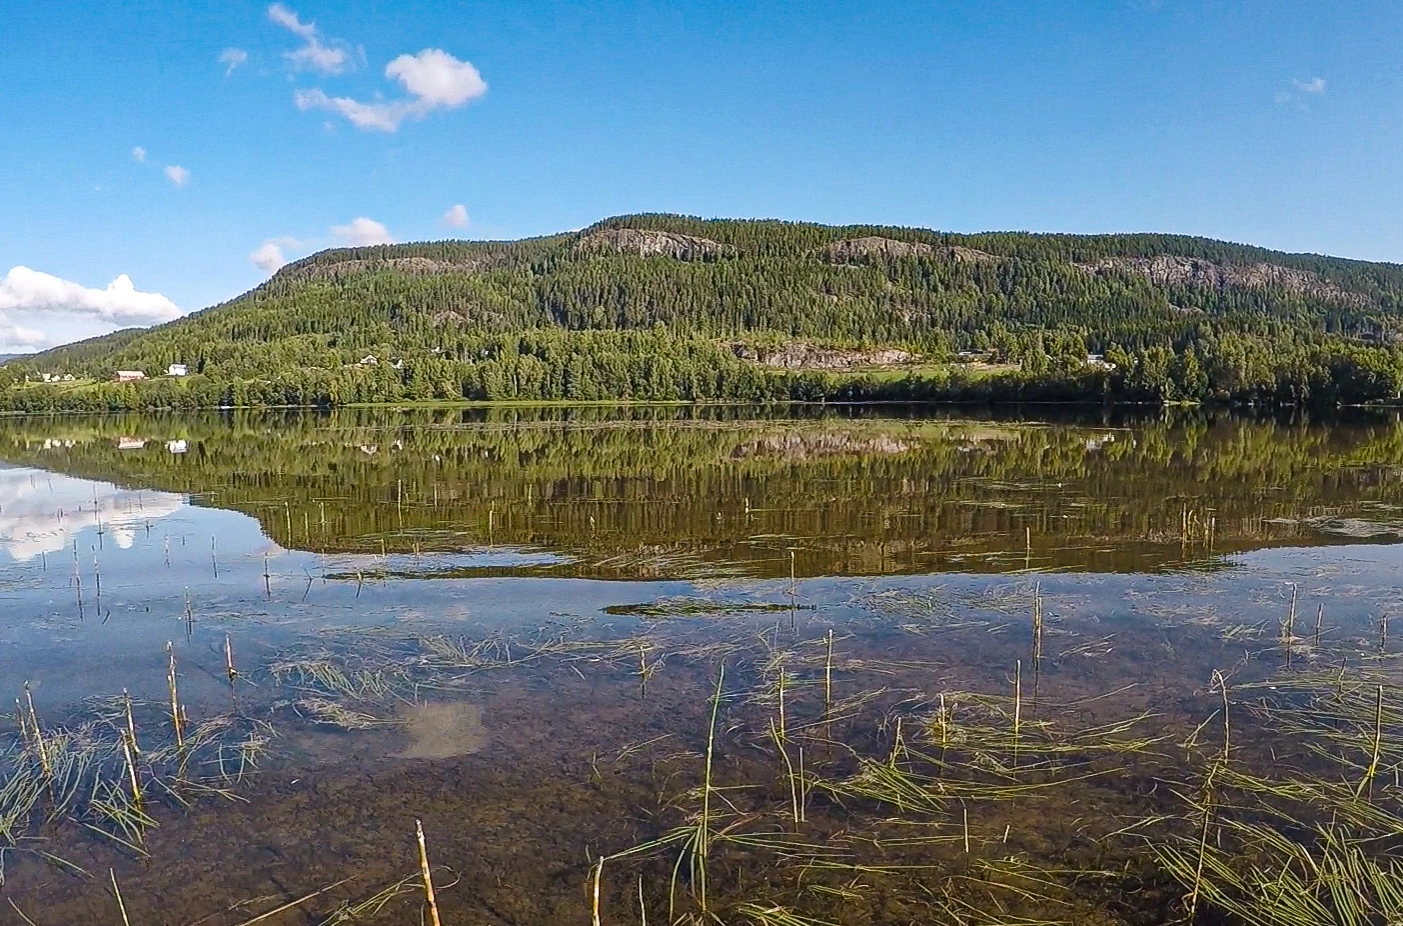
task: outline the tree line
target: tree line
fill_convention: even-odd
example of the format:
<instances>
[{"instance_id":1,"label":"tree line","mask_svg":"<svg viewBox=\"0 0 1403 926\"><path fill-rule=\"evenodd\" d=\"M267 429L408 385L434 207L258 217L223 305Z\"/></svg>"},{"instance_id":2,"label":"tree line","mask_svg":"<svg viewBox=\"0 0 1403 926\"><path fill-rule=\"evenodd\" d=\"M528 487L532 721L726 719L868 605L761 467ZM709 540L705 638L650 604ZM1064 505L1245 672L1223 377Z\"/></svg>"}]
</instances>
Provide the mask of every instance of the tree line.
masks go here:
<instances>
[{"instance_id":1,"label":"tree line","mask_svg":"<svg viewBox=\"0 0 1403 926\"><path fill-rule=\"evenodd\" d=\"M263 405L323 405L421 400L703 400L850 399L1172 401L1286 405L1391 402L1403 392L1403 267L1270 251L1206 239L1156 235L952 235L917 229L630 215L611 219L581 233L511 242L441 242L325 251L288 266L262 286L229 302L151 330L123 332L51 351L0 367L0 407L22 411ZM901 347L923 359L909 370L876 374L769 370L737 357L736 343L794 341L846 348ZM1202 285L1192 280L1162 283L1119 261L1166 256L1224 267L1278 267L1249 284ZM687 257L584 245L620 229L703 239L722 247ZM128 384L108 383L117 368L159 373L174 362L189 364L193 376ZM73 373L80 384L35 383L43 372ZM907 247L832 248L862 239L884 239Z\"/></svg>"}]
</instances>

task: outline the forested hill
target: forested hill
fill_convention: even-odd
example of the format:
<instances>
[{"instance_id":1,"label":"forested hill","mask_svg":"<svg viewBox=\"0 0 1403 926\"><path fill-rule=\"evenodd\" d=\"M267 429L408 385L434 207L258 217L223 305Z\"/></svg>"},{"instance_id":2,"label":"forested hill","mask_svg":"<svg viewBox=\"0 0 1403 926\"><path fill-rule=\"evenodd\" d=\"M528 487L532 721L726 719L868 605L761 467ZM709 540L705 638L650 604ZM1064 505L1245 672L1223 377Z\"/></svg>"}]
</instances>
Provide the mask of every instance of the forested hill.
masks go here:
<instances>
[{"instance_id":1,"label":"forested hill","mask_svg":"<svg viewBox=\"0 0 1403 926\"><path fill-rule=\"evenodd\" d=\"M947 234L917 229L640 215L608 219L581 232L508 242L449 241L323 251L285 267L263 285L238 298L155 329L127 330L0 366L0 404L20 410L352 403L401 400L886 398L1191 400L1286 404L1395 401L1403 387L1403 266L1282 253L1202 238L1160 235ZM144 383L112 383L116 370L143 371ZM165 377L171 363L188 364L189 376Z\"/></svg>"}]
</instances>

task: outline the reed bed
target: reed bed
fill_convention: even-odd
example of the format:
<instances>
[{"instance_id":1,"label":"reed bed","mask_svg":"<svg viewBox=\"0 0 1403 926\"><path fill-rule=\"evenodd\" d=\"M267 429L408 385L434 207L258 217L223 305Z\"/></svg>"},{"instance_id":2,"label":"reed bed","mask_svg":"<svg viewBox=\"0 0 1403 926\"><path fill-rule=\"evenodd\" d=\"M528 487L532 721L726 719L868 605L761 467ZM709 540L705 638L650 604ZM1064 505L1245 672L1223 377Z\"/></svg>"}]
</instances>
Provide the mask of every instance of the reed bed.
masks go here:
<instances>
[{"instance_id":1,"label":"reed bed","mask_svg":"<svg viewBox=\"0 0 1403 926\"><path fill-rule=\"evenodd\" d=\"M595 923L750 923L772 926L914 922L1040 926L1057 923L1386 926L1403 918L1403 689L1396 657L1379 653L1379 637L1318 632L1322 610L1306 611L1294 590L1280 622L1238 634L1220 623L1229 642L1257 647L1198 690L1123 700L1120 689L1072 698L1054 683L1062 661L1109 654L1113 637L1097 634L1061 647L1048 642L1072 636L1039 583L1002 585L974 607L945 589L860 596L875 617L834 627L819 613L766 604L719 587L716 595L654 601L655 609L577 619L555 617L521 633L487 629L455 635L364 631L322 636L262 666L233 667L232 649L223 652L229 683L258 683L270 707L319 725L357 731L396 723L402 707L432 693L470 697L507 672L543 678L558 672L635 687L644 702L681 668L701 723L612 751L606 774L639 775L626 814L629 835L590 846L583 896ZM89 720L69 727L47 727L21 697L15 737L0 745L0 841L30 848L43 827L74 819L137 854L161 807L212 792L234 798L233 786L262 756L273 730L231 713L186 724L174 683L169 704L116 698L88 704ZM877 628L965 644L995 635L1013 657L983 683L956 685L939 645L892 656ZM419 842L421 871L318 920L327 924L382 921L442 886L430 866L430 840ZM425 900L424 921L457 921L449 900ZM423 818L431 836L450 823ZM701 671L712 679L704 693L694 687Z\"/></svg>"},{"instance_id":2,"label":"reed bed","mask_svg":"<svg viewBox=\"0 0 1403 926\"><path fill-rule=\"evenodd\" d=\"M700 763L696 779L644 814L655 822L646 839L598 858L591 869L597 916L608 922L611 898L628 896L620 885L638 885L637 916L663 921L783 924L908 921L1008 924L1181 921L1296 926L1335 923L1376 926L1403 920L1403 807L1403 688L1394 696L1396 673L1377 662L1349 671L1320 668L1328 655L1291 606L1275 641L1281 671L1255 681L1233 685L1216 673L1205 712L1192 731L1152 710L1121 711L1119 718L1092 720L1084 702L1031 704L1037 669L1050 658L1043 648L1048 616L1034 587L1028 661L1010 672L1003 692L891 687L883 679L909 679L924 667L919 661L877 659L844 651L860 645L849 637L787 638L763 631L727 642L728 671L717 676L703 752L670 752L651 761ZM656 636L591 650L587 659L607 666L647 650L644 666L682 657ZM888 596L881 604L929 627L980 630L955 612L920 615L920 600ZM1123 899L1131 889L1152 898L1136 913Z\"/></svg>"},{"instance_id":3,"label":"reed bed","mask_svg":"<svg viewBox=\"0 0 1403 926\"><path fill-rule=\"evenodd\" d=\"M0 737L0 846L23 851L55 827L74 824L142 856L145 832L158 825L153 812L160 805L186 805L197 797L215 796L238 800L235 788L259 764L276 732L268 722L220 714L183 727L178 742L172 720L161 705L135 702L123 696L87 702L83 720L67 725L47 726L32 710L19 715L19 732Z\"/></svg>"}]
</instances>

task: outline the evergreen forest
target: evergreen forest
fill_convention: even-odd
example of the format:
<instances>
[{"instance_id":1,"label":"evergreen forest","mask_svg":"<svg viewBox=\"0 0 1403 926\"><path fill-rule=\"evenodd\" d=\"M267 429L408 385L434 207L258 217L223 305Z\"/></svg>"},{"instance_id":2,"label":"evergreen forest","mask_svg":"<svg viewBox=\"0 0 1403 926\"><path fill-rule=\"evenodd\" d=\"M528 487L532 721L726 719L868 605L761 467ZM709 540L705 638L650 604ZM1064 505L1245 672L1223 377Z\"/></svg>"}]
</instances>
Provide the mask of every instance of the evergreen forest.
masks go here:
<instances>
[{"instance_id":1,"label":"evergreen forest","mask_svg":"<svg viewBox=\"0 0 1403 926\"><path fill-rule=\"evenodd\" d=\"M1395 403L1403 392L1403 266L1286 253L1206 239L1170 235L950 234L921 229L639 215L610 218L580 232L514 241L449 241L328 250L288 265L251 292L157 328L128 330L11 361L0 368L0 407L23 412L470 401L816 401L927 400L966 402L1070 401L1305 406ZM139 383L113 382L117 370L142 371ZM186 364L187 376L165 376L169 364Z\"/></svg>"}]
</instances>

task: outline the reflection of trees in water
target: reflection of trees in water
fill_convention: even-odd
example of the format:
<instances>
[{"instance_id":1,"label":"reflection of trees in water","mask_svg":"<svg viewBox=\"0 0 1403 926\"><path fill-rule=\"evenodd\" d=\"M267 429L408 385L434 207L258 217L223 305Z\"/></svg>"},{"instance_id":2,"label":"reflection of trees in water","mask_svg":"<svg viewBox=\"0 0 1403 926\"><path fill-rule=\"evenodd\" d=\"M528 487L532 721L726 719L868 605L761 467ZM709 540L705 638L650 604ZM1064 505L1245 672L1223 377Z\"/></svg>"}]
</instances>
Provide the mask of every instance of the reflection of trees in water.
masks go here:
<instances>
[{"instance_id":1,"label":"reflection of trees in water","mask_svg":"<svg viewBox=\"0 0 1403 926\"><path fill-rule=\"evenodd\" d=\"M632 575L648 571L654 552L681 559L745 563L750 572L787 576L791 546L800 574L1007 568L1030 565L1118 569L1162 566L1218 552L1323 541L1310 519L1375 518L1403 502L1403 425L1384 418L1331 427L1227 416L1164 417L1146 421L1048 423L932 417L881 417L869 411L811 411L797 419L739 409L502 409L378 411L60 420L0 423L0 457L13 462L172 492L199 493L208 503L254 514L279 544L321 550L432 550L479 544L536 545L573 552L588 564L583 574ZM117 433L152 438L142 450L118 450L110 439ZM184 439L189 453L171 454L164 442Z\"/></svg>"}]
</instances>

